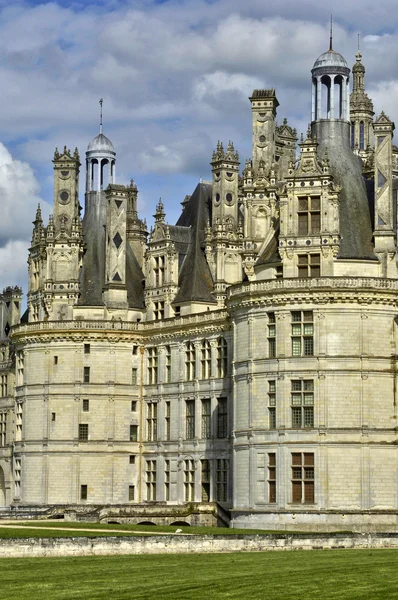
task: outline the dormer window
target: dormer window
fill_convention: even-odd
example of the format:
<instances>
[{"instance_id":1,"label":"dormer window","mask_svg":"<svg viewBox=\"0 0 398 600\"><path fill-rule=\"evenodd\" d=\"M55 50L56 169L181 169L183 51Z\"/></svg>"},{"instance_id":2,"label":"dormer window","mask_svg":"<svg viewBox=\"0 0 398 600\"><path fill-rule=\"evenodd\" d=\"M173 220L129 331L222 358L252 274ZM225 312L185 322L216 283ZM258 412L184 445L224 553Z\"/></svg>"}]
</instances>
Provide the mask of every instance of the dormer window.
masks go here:
<instances>
[{"instance_id":1,"label":"dormer window","mask_svg":"<svg viewBox=\"0 0 398 600\"><path fill-rule=\"evenodd\" d=\"M320 233L320 196L314 197L298 198L298 235L315 235Z\"/></svg>"},{"instance_id":2,"label":"dormer window","mask_svg":"<svg viewBox=\"0 0 398 600\"><path fill-rule=\"evenodd\" d=\"M159 257L155 257L154 275L155 283L155 287L159 287L163 285L164 284L165 262L165 257L163 256L157 256Z\"/></svg>"}]
</instances>

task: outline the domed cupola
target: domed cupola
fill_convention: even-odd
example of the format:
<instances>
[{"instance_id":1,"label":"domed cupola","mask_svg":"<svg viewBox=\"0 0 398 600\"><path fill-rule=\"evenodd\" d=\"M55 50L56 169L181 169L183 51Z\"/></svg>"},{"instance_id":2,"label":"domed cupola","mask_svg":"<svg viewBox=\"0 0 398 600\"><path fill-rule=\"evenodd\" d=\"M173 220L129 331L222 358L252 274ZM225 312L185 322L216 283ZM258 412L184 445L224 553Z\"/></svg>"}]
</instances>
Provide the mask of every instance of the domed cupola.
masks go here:
<instances>
[{"instance_id":1,"label":"domed cupola","mask_svg":"<svg viewBox=\"0 0 398 600\"><path fill-rule=\"evenodd\" d=\"M318 121L322 119L349 121L349 80L350 70L344 57L339 53L333 50L332 43L332 32L331 30L330 41L330 46L328 51L321 54L315 62L311 72L312 74L312 121Z\"/></svg>"},{"instance_id":2,"label":"domed cupola","mask_svg":"<svg viewBox=\"0 0 398 600\"><path fill-rule=\"evenodd\" d=\"M102 107L103 101L101 98L100 103L101 108L100 119L100 132L88 145L86 153L86 192L105 190L108 184L115 183L115 171L116 153L112 142L103 134L102 113Z\"/></svg>"}]
</instances>

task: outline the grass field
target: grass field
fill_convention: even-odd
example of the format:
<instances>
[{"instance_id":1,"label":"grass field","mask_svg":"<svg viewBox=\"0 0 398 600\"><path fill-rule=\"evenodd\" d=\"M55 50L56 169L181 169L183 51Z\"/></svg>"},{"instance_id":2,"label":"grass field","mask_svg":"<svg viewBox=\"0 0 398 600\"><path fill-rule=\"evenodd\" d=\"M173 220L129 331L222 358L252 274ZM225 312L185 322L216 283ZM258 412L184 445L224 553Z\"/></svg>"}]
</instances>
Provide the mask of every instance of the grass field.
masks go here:
<instances>
[{"instance_id":1,"label":"grass field","mask_svg":"<svg viewBox=\"0 0 398 600\"><path fill-rule=\"evenodd\" d=\"M48 558L0 559L0 600L203 600L237 599L248 600L320 600L396 600L398 593L398 550L340 550L336 551L309 551L192 555L164 555L107 557Z\"/></svg>"}]
</instances>

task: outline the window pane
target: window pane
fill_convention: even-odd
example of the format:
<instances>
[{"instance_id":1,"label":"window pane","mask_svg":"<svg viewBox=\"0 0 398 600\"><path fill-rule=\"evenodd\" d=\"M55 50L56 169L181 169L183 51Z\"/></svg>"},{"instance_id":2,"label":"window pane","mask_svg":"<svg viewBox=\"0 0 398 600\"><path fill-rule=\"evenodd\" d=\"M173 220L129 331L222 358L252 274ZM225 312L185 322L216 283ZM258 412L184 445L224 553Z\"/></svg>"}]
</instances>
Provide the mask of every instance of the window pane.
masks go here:
<instances>
[{"instance_id":1,"label":"window pane","mask_svg":"<svg viewBox=\"0 0 398 600\"><path fill-rule=\"evenodd\" d=\"M292 327L292 335L301 335L301 324L293 324Z\"/></svg>"},{"instance_id":2,"label":"window pane","mask_svg":"<svg viewBox=\"0 0 398 600\"><path fill-rule=\"evenodd\" d=\"M313 466L314 464L314 454L312 453L304 453L304 465L309 466Z\"/></svg>"},{"instance_id":3,"label":"window pane","mask_svg":"<svg viewBox=\"0 0 398 600\"><path fill-rule=\"evenodd\" d=\"M298 406L296 405L301 405L302 401L302 397L301 394L292 394L292 404Z\"/></svg>"},{"instance_id":4,"label":"window pane","mask_svg":"<svg viewBox=\"0 0 398 600\"><path fill-rule=\"evenodd\" d=\"M314 483L312 482L305 482L304 485L304 502L307 503L314 503Z\"/></svg>"},{"instance_id":5,"label":"window pane","mask_svg":"<svg viewBox=\"0 0 398 600\"><path fill-rule=\"evenodd\" d=\"M275 408L269 408L269 428L271 429L275 429L276 427L276 412Z\"/></svg>"},{"instance_id":6,"label":"window pane","mask_svg":"<svg viewBox=\"0 0 398 600\"><path fill-rule=\"evenodd\" d=\"M314 416L313 407L305 407L304 410L304 427L313 427L314 425Z\"/></svg>"},{"instance_id":7,"label":"window pane","mask_svg":"<svg viewBox=\"0 0 398 600\"><path fill-rule=\"evenodd\" d=\"M311 233L314 234L318 234L320 231L320 214L318 213L312 213L311 218Z\"/></svg>"},{"instance_id":8,"label":"window pane","mask_svg":"<svg viewBox=\"0 0 398 600\"><path fill-rule=\"evenodd\" d=\"M301 465L301 453L292 453L292 464L295 465Z\"/></svg>"},{"instance_id":9,"label":"window pane","mask_svg":"<svg viewBox=\"0 0 398 600\"><path fill-rule=\"evenodd\" d=\"M292 487L292 499L294 503L301 503L301 482L293 482Z\"/></svg>"},{"instance_id":10,"label":"window pane","mask_svg":"<svg viewBox=\"0 0 398 600\"><path fill-rule=\"evenodd\" d=\"M292 427L296 427L300 428L302 424L301 419L301 407L293 407L292 410Z\"/></svg>"},{"instance_id":11,"label":"window pane","mask_svg":"<svg viewBox=\"0 0 398 600\"><path fill-rule=\"evenodd\" d=\"M304 355L307 356L312 356L313 354L313 339L312 337L310 338L304 338Z\"/></svg>"},{"instance_id":12,"label":"window pane","mask_svg":"<svg viewBox=\"0 0 398 600\"><path fill-rule=\"evenodd\" d=\"M301 339L299 338L292 338L292 354L295 356L300 356L301 354Z\"/></svg>"},{"instance_id":13,"label":"window pane","mask_svg":"<svg viewBox=\"0 0 398 600\"><path fill-rule=\"evenodd\" d=\"M292 382L291 380L292 390L293 391L301 391L302 387L302 382L299 380L293 380Z\"/></svg>"},{"instance_id":14,"label":"window pane","mask_svg":"<svg viewBox=\"0 0 398 600\"><path fill-rule=\"evenodd\" d=\"M269 481L269 503L275 503L276 501L276 482L274 481Z\"/></svg>"}]
</instances>

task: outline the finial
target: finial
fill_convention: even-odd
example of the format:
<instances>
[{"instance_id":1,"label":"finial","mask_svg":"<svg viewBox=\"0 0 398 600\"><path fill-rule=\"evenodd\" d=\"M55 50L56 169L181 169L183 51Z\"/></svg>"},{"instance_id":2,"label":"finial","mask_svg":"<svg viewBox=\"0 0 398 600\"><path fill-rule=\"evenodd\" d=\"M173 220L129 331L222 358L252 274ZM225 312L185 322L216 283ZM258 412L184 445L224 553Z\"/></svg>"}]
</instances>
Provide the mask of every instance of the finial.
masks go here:
<instances>
[{"instance_id":1,"label":"finial","mask_svg":"<svg viewBox=\"0 0 398 600\"><path fill-rule=\"evenodd\" d=\"M333 24L332 15L331 13L330 26L330 44L329 51L333 51Z\"/></svg>"},{"instance_id":2,"label":"finial","mask_svg":"<svg viewBox=\"0 0 398 600\"><path fill-rule=\"evenodd\" d=\"M103 104L103 100L102 97L99 101L100 107L100 134L102 134L103 130L103 115L102 108Z\"/></svg>"},{"instance_id":3,"label":"finial","mask_svg":"<svg viewBox=\"0 0 398 600\"><path fill-rule=\"evenodd\" d=\"M360 35L358 32L358 43L357 41L358 49L358 53L360 50Z\"/></svg>"}]
</instances>

